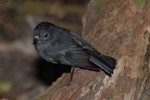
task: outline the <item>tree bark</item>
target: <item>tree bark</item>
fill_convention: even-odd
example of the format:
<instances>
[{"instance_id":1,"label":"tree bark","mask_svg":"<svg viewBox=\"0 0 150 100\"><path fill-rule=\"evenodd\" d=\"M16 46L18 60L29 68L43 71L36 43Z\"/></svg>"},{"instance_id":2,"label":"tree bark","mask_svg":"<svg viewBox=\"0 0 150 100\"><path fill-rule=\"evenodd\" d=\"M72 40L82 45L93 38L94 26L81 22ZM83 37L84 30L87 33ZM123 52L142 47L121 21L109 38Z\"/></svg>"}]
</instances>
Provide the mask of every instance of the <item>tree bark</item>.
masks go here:
<instances>
[{"instance_id":1,"label":"tree bark","mask_svg":"<svg viewBox=\"0 0 150 100\"><path fill-rule=\"evenodd\" d=\"M87 10L83 19L83 27L84 25L83 34L84 38L103 54L111 56L117 59L117 64L116 68L112 77L107 76L104 72L100 71L101 72L96 72L88 70L78 69L75 71L71 85L67 86L64 86L69 79L69 75L65 74L60 78L48 89L47 93L39 98L43 100L149 100L150 96L150 80L149 75L150 69L149 71L150 63L150 4L148 0L91 0L88 6Z\"/></svg>"}]
</instances>

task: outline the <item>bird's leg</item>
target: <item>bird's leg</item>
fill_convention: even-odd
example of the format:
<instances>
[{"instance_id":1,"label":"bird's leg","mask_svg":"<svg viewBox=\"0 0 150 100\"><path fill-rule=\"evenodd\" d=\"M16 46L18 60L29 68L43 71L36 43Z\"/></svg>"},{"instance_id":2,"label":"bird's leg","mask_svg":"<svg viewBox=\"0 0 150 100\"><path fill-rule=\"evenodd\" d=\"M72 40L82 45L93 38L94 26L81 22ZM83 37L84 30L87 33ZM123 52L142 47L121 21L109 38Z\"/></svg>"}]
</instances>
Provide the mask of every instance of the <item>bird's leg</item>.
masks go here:
<instances>
[{"instance_id":1,"label":"bird's leg","mask_svg":"<svg viewBox=\"0 0 150 100\"><path fill-rule=\"evenodd\" d=\"M70 75L71 73L70 78L69 84L71 84L71 80L72 81L75 68L76 67L72 67L71 70L71 71Z\"/></svg>"}]
</instances>

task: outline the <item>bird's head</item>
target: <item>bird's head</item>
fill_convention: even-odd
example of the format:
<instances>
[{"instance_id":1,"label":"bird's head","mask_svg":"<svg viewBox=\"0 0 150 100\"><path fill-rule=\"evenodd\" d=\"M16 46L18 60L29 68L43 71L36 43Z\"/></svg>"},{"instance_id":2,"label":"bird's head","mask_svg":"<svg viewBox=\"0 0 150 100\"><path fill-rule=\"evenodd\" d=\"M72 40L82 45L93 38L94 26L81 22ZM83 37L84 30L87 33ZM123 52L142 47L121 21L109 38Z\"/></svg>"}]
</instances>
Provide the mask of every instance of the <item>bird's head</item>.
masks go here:
<instances>
[{"instance_id":1,"label":"bird's head","mask_svg":"<svg viewBox=\"0 0 150 100\"><path fill-rule=\"evenodd\" d=\"M49 43L53 40L54 36L54 34L53 34L55 30L55 25L52 24L47 22L42 22L40 23L35 27L34 32L34 36L33 43L34 45L45 44Z\"/></svg>"}]
</instances>

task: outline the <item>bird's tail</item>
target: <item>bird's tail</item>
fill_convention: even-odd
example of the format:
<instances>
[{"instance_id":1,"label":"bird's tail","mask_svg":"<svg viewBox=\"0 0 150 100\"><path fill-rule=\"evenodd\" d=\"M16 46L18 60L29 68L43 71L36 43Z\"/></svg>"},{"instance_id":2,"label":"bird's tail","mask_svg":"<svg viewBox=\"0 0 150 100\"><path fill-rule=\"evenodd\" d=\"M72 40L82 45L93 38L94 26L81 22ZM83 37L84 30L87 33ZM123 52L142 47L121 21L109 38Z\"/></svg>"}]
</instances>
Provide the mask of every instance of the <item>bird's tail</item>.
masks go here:
<instances>
[{"instance_id":1,"label":"bird's tail","mask_svg":"<svg viewBox=\"0 0 150 100\"><path fill-rule=\"evenodd\" d=\"M110 76L113 74L113 71L116 65L116 60L114 58L102 55L100 56L91 56L89 59L89 61L93 63L99 67L107 74Z\"/></svg>"}]
</instances>

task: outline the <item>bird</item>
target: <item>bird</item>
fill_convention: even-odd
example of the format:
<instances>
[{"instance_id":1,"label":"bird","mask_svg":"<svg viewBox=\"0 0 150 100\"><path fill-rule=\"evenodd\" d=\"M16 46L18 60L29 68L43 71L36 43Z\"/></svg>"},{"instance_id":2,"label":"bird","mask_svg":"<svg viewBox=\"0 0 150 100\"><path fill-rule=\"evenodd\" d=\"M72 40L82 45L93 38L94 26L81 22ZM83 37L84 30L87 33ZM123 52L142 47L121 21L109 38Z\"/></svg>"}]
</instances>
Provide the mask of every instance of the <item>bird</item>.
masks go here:
<instances>
[{"instance_id":1,"label":"bird","mask_svg":"<svg viewBox=\"0 0 150 100\"><path fill-rule=\"evenodd\" d=\"M73 32L68 29L52 24L54 23L48 22L41 22L34 28L33 43L34 45L36 50L43 59L51 63L58 64L68 65L72 67L71 72L71 81L72 79L74 70L76 67L78 68L96 71L100 71L101 70L105 72L107 76L112 76L114 70L116 65L117 61L115 58L104 55L97 50L90 44L86 41L80 36Z\"/></svg>"}]
</instances>

